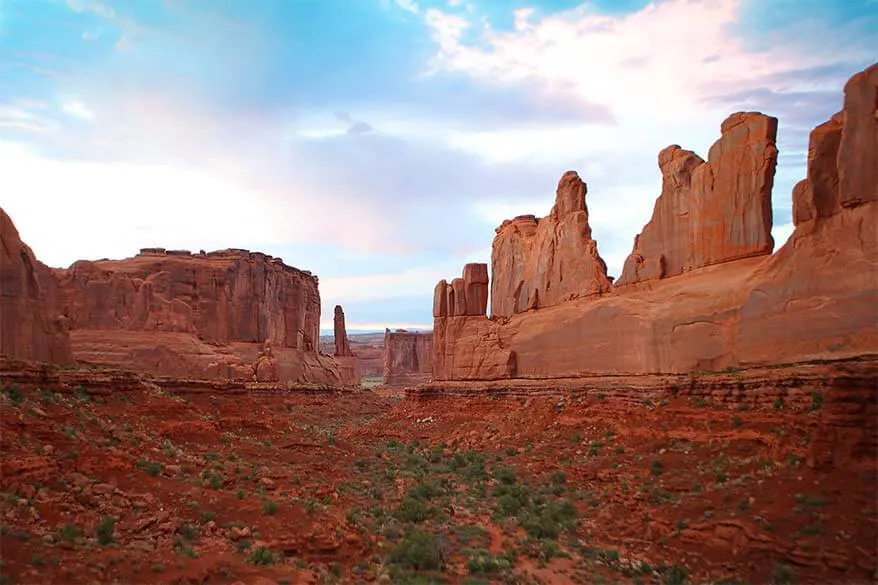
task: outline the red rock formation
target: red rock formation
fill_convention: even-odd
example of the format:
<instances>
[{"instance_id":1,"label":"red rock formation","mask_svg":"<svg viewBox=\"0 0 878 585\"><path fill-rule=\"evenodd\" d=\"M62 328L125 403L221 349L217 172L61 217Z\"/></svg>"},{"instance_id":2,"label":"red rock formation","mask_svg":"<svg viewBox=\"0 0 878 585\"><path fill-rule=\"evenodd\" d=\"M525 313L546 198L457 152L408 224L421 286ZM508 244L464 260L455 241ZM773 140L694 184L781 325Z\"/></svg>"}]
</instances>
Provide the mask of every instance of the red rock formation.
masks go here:
<instances>
[{"instance_id":1,"label":"red rock formation","mask_svg":"<svg viewBox=\"0 0 878 585\"><path fill-rule=\"evenodd\" d=\"M18 231L5 211L0 207L0 353L8 357L56 363L68 363L73 361L70 345L67 320L58 313L55 295L55 283L50 269L38 261L29 247L21 241Z\"/></svg>"},{"instance_id":2,"label":"red rock formation","mask_svg":"<svg viewBox=\"0 0 878 585\"><path fill-rule=\"evenodd\" d=\"M839 167L840 199L842 207L852 207L865 203L878 201L878 162L874 155L878 147L878 64L874 64L862 72L856 74L845 84L844 95L845 130L839 145Z\"/></svg>"},{"instance_id":3,"label":"red rock formation","mask_svg":"<svg viewBox=\"0 0 878 585\"><path fill-rule=\"evenodd\" d=\"M50 270L37 262L3 213L2 317L3 349L7 355L50 361L81 361L158 374L196 378L220 378L249 381L331 384L357 384L356 363L341 363L316 352L320 304L316 277L264 254L233 249L196 255L186 251L147 249L134 258L118 261L78 262L66 270ZM63 316L51 322L49 314Z\"/></svg>"},{"instance_id":4,"label":"red rock formation","mask_svg":"<svg viewBox=\"0 0 878 585\"><path fill-rule=\"evenodd\" d=\"M617 286L674 276L706 266L738 259L770 254L773 249L771 195L777 157L776 139L777 119L757 113L736 113L728 117L721 125L722 137L711 146L707 163L692 152L673 145L661 151L658 160L663 177L662 192L656 202L652 218L636 238L633 251L626 261Z\"/></svg>"},{"instance_id":5,"label":"red rock formation","mask_svg":"<svg viewBox=\"0 0 878 585\"><path fill-rule=\"evenodd\" d=\"M433 307L434 317L447 316L484 316L487 310L488 290L488 273L486 264L468 264L464 266L463 278L454 278L450 284L444 280L440 281L434 289L434 303Z\"/></svg>"},{"instance_id":6,"label":"red rock formation","mask_svg":"<svg viewBox=\"0 0 878 585\"><path fill-rule=\"evenodd\" d=\"M585 197L587 192L586 185L573 170L562 175L557 188L555 204L549 216L538 219L531 215L520 216L497 227L492 249L491 314L506 317L531 309L553 306L571 299L604 293L612 288L606 273L606 265L599 255L596 242L592 240Z\"/></svg>"},{"instance_id":7,"label":"red rock formation","mask_svg":"<svg viewBox=\"0 0 878 585\"><path fill-rule=\"evenodd\" d=\"M240 341L259 343L270 341L276 346L315 352L318 339L320 303L316 276L285 265L281 260L264 254L232 249L195 256L184 251L162 251L148 248L135 257L124 260L78 261L66 270L56 270L60 283L61 301L73 329L156 331L194 333L205 341L221 343Z\"/></svg>"},{"instance_id":8,"label":"red rock formation","mask_svg":"<svg viewBox=\"0 0 878 585\"><path fill-rule=\"evenodd\" d=\"M344 311L341 306L336 305L334 311L334 324L335 356L340 356L349 357L354 355L350 348L346 332Z\"/></svg>"},{"instance_id":9,"label":"red rock formation","mask_svg":"<svg viewBox=\"0 0 878 585\"><path fill-rule=\"evenodd\" d=\"M388 386L411 386L431 380L432 364L433 338L432 333L411 332L399 329L392 332L386 328L384 342L384 384Z\"/></svg>"},{"instance_id":10,"label":"red rock formation","mask_svg":"<svg viewBox=\"0 0 878 585\"><path fill-rule=\"evenodd\" d=\"M726 210L730 217L716 215L714 222L696 221L665 212L678 210L665 195L686 193L683 188L664 189L652 221L635 248L646 252L634 272L626 270L629 283L680 273L676 278L658 279L644 287L621 286L602 296L578 299L503 319L434 315L434 380L489 380L513 377L538 379L630 374L675 373L853 358L875 353L878 341L878 201L873 196L876 186L871 174L878 166L878 136L875 132L878 65L853 77L845 89L844 111L812 132L807 179L795 187L795 231L786 244L773 255L764 255L770 244L763 209L774 157L772 120L752 114L730 118L738 122L724 125L724 136L712 150L709 163L699 163L695 155L675 148L663 151L664 181L679 186L690 173L690 194L675 201L686 202L695 190L705 193L703 180L693 177L712 168L718 188L710 193L731 192ZM748 139L734 139L743 152L728 148L724 141L752 124ZM843 147L847 144L860 144L854 155ZM740 189L719 188L738 181ZM750 192L750 202L738 197ZM685 231L682 237L668 227ZM499 303L492 291L492 307Z\"/></svg>"}]
</instances>

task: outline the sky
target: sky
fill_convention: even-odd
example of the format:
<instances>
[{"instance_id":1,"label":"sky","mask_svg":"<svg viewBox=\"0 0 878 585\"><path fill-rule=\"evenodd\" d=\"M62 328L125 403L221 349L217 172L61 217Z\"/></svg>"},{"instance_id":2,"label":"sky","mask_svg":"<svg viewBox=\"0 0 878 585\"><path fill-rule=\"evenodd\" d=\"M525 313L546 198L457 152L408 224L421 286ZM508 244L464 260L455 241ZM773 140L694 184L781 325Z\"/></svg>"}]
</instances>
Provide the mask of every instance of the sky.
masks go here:
<instances>
[{"instance_id":1,"label":"sky","mask_svg":"<svg viewBox=\"0 0 878 585\"><path fill-rule=\"evenodd\" d=\"M572 168L586 180L591 228L611 275L617 276L637 234L650 217L662 184L656 154L672 143L706 156L724 118L735 111L761 111L779 118L779 162L773 198L776 248L791 234L791 188L805 173L808 132L841 108L843 82L878 59L878 0L530 0L0 0L0 202L38 258L51 266L66 267L77 259L126 258L145 246L208 251L232 247L266 252L319 276L324 328L331 328L333 305L344 305L349 331L394 327L431 328L432 290L438 279L458 277L465 262L489 262L494 228L514 215L548 213L559 177Z\"/></svg>"}]
</instances>

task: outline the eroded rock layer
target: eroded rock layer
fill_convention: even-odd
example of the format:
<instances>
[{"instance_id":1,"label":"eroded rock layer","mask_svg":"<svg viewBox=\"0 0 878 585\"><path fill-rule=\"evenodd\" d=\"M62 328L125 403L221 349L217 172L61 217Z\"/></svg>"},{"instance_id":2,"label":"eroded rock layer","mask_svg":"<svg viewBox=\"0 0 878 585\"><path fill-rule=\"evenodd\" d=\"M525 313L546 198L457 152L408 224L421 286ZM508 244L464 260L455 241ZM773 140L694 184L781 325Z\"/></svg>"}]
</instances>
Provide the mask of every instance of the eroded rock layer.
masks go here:
<instances>
[{"instance_id":1,"label":"eroded rock layer","mask_svg":"<svg viewBox=\"0 0 878 585\"><path fill-rule=\"evenodd\" d=\"M812 132L807 177L794 191L795 231L784 246L771 256L770 190L776 153L774 145L775 120L759 114L736 114L723 123L723 137L712 147L708 164L676 146L665 149L660 157L665 183L653 217L635 246L636 263L628 262L622 284L653 281L643 285L614 287L610 294L574 299L522 313L515 309L530 284L525 278L521 287L492 284L492 314L509 318L493 319L434 312L434 380L476 380L572 378L592 376L687 372L843 359L878 353L878 200L875 179L878 159L878 66L872 66L847 82L843 111ZM498 237L493 252L494 265L520 265L521 250ZM520 217L500 230L535 231L539 222ZM550 261L563 263L567 257L556 250ZM586 288L596 281L586 274L579 283Z\"/></svg>"},{"instance_id":2,"label":"eroded rock layer","mask_svg":"<svg viewBox=\"0 0 878 585\"><path fill-rule=\"evenodd\" d=\"M388 386L410 386L431 380L432 366L433 336L431 332L411 332L403 330L390 331L388 328L385 332L384 349L384 384Z\"/></svg>"}]
</instances>

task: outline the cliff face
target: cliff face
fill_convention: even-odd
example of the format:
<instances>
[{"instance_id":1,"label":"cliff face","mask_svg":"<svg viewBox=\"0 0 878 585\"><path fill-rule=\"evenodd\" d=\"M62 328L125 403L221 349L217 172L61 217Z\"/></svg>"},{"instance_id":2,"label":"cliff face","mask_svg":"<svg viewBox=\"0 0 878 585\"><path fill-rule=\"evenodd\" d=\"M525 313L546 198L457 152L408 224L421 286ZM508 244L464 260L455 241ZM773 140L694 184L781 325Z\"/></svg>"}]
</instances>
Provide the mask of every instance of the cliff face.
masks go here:
<instances>
[{"instance_id":1,"label":"cliff face","mask_svg":"<svg viewBox=\"0 0 878 585\"><path fill-rule=\"evenodd\" d=\"M9 357L55 363L68 363L73 361L70 345L67 320L58 311L55 282L50 269L38 261L29 247L21 241L19 234L8 214L0 207L0 353Z\"/></svg>"},{"instance_id":2,"label":"cliff face","mask_svg":"<svg viewBox=\"0 0 878 585\"><path fill-rule=\"evenodd\" d=\"M743 258L770 254L773 248L771 194L778 152L776 147L777 119L757 113L737 113L725 120L721 127L722 137L711 147L707 163L692 152L675 145L662 150L658 159L663 178L662 191L656 202L652 218L635 240L634 250L627 260L617 286L678 275L702 267Z\"/></svg>"},{"instance_id":3,"label":"cliff face","mask_svg":"<svg viewBox=\"0 0 878 585\"><path fill-rule=\"evenodd\" d=\"M432 364L433 337L431 333L410 332L401 329L391 332L388 328L385 333L384 348L384 384L388 386L411 386L431 380Z\"/></svg>"},{"instance_id":4,"label":"cliff face","mask_svg":"<svg viewBox=\"0 0 878 585\"><path fill-rule=\"evenodd\" d=\"M318 340L320 305L317 279L313 275L285 265L280 259L244 250L226 250L204 254L148 248L133 258L123 260L81 261L64 270L56 270L62 306L74 329L119 330L192 333L204 341L220 343L236 342L269 343L315 354Z\"/></svg>"},{"instance_id":5,"label":"cliff face","mask_svg":"<svg viewBox=\"0 0 878 585\"><path fill-rule=\"evenodd\" d=\"M794 189L795 232L786 244L771 256L770 190L776 156L774 119L756 114L734 114L723 125L723 136L713 147L707 163L678 147L665 148L660 157L665 183L652 219L639 236L618 287L598 296L569 300L503 319L437 314L434 301L434 380L579 377L606 374L674 373L855 357L875 352L878 345L878 193L875 178L878 174L878 65L854 76L845 87L844 110L812 133L807 178ZM492 313L504 316L500 290L511 308L521 299L506 286L492 286ZM495 238L493 261L501 265L510 246ZM589 274L580 279L581 287L589 287L596 281ZM556 249L553 263L566 262Z\"/></svg>"},{"instance_id":6,"label":"cliff face","mask_svg":"<svg viewBox=\"0 0 878 585\"><path fill-rule=\"evenodd\" d=\"M560 180L556 192L555 204L547 217L538 219L531 215L516 217L497 228L492 247L491 313L495 316L506 317L532 309L553 306L565 301L580 297L599 294L610 291L611 285L606 273L606 265L599 255L596 242L592 240L585 197L587 192L586 185L574 171L567 171Z\"/></svg>"}]
</instances>

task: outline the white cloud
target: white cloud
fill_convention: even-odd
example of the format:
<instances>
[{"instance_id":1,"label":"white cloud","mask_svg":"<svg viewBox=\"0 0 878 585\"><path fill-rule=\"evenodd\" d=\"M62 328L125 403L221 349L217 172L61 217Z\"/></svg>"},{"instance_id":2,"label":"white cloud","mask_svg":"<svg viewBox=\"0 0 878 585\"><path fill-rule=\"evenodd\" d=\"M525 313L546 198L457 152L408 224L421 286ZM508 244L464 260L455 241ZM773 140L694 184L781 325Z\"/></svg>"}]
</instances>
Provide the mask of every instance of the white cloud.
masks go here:
<instances>
[{"instance_id":1,"label":"white cloud","mask_svg":"<svg viewBox=\"0 0 878 585\"><path fill-rule=\"evenodd\" d=\"M70 99L62 101L61 106L62 111L71 116L86 120L92 120L96 117L94 113L86 104L79 100L73 99Z\"/></svg>"},{"instance_id":2,"label":"white cloud","mask_svg":"<svg viewBox=\"0 0 878 585\"><path fill-rule=\"evenodd\" d=\"M532 8L522 8L513 11L514 19L514 26L516 30L523 31L531 27L529 21L530 17L533 15L534 11Z\"/></svg>"},{"instance_id":3,"label":"white cloud","mask_svg":"<svg viewBox=\"0 0 878 585\"><path fill-rule=\"evenodd\" d=\"M840 62L851 58L870 59L869 48L839 42L839 49L830 52L813 43L808 51L802 43L811 39L776 39L769 52L751 49L735 28L739 21L741 0L667 0L653 3L636 12L620 16L606 16L595 11L590 3L531 22L532 13L525 9L514 10L515 30L507 32L487 29L480 40L464 43L461 33L471 22L460 17L431 8L425 21L432 30L438 47L434 66L471 75L474 79L530 82L547 85L562 83L571 87L587 102L609 104L622 116L678 118L709 111L700 99L727 90L741 91L783 72Z\"/></svg>"},{"instance_id":4,"label":"white cloud","mask_svg":"<svg viewBox=\"0 0 878 585\"><path fill-rule=\"evenodd\" d=\"M15 130L26 130L36 132L48 132L53 130L54 126L51 121L35 110L41 109L38 104L24 100L18 100L8 103L0 103L0 128L7 128Z\"/></svg>"},{"instance_id":5,"label":"white cloud","mask_svg":"<svg viewBox=\"0 0 878 585\"><path fill-rule=\"evenodd\" d=\"M395 0L397 6L409 12L414 13L418 13L419 9L415 1L413 0Z\"/></svg>"},{"instance_id":6,"label":"white cloud","mask_svg":"<svg viewBox=\"0 0 878 585\"><path fill-rule=\"evenodd\" d=\"M454 52L459 45L460 40L463 33L466 29L470 27L470 22L460 16L450 14L434 8L430 8L426 13L425 20L427 24L432 30L434 39L440 47L440 56Z\"/></svg>"}]
</instances>

